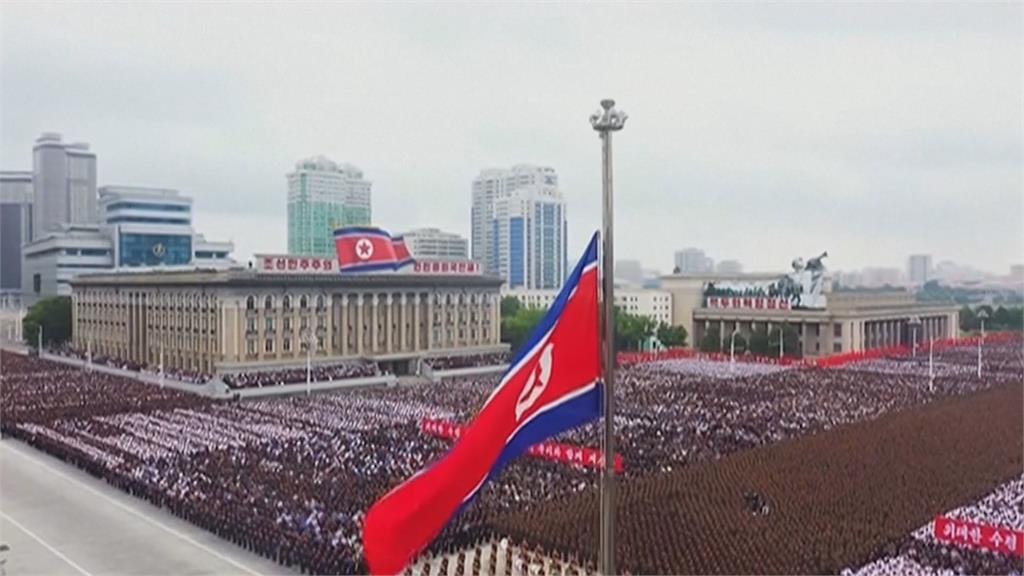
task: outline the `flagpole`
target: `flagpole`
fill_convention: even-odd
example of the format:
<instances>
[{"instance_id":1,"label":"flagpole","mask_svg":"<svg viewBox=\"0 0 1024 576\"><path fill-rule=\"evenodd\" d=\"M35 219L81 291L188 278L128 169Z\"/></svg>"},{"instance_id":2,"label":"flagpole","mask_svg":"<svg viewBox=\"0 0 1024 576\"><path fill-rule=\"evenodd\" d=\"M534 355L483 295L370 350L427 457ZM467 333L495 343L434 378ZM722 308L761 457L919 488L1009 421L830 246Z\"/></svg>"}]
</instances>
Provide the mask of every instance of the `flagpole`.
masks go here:
<instances>
[{"instance_id":1,"label":"flagpole","mask_svg":"<svg viewBox=\"0 0 1024 576\"><path fill-rule=\"evenodd\" d=\"M602 262L602 310L601 335L603 366L603 433L604 466L601 478L601 493L599 572L606 576L615 574L614 513L615 489L614 463L615 457L614 430L614 370L615 366L614 335L614 270L612 133L623 128L627 115L614 109L614 100L606 99L601 101L602 110L592 115L590 121L602 140L602 239L603 243Z\"/></svg>"}]
</instances>

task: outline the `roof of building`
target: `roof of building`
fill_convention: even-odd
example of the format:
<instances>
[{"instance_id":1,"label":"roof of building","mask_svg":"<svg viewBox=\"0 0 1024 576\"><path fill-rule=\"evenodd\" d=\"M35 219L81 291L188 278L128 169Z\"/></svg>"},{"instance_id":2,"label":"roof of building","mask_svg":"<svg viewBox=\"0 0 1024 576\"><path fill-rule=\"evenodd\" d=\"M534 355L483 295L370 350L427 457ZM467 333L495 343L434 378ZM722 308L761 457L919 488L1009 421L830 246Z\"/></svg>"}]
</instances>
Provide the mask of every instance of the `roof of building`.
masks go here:
<instances>
[{"instance_id":1,"label":"roof of building","mask_svg":"<svg viewBox=\"0 0 1024 576\"><path fill-rule=\"evenodd\" d=\"M334 275L316 274L268 274L245 268L215 269L189 268L191 269L133 271L123 270L118 272L81 275L71 281L74 286L184 286L192 285L219 286L269 287L286 283L290 286L329 286L346 287L405 286L412 287L453 286L497 288L503 283L500 278L484 276L460 275L390 274L339 274Z\"/></svg>"}]
</instances>

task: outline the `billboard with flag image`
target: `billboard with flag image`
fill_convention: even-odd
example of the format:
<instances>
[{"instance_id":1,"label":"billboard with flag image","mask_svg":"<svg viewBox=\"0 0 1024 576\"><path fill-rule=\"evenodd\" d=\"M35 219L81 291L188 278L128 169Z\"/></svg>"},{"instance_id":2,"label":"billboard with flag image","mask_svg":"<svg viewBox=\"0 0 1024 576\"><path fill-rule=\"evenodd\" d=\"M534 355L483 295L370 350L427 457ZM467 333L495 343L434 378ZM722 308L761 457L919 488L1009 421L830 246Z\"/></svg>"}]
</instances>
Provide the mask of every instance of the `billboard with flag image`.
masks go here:
<instances>
[{"instance_id":1,"label":"billboard with flag image","mask_svg":"<svg viewBox=\"0 0 1024 576\"><path fill-rule=\"evenodd\" d=\"M596 233L554 303L513 361L474 419L463 428L455 444L446 454L386 494L369 509L364 525L364 552L372 574L397 574L429 545L460 510L469 505L487 481L497 476L505 465L527 452L533 446L566 430L600 417L602 400L599 318L598 237Z\"/></svg>"},{"instance_id":2,"label":"billboard with flag image","mask_svg":"<svg viewBox=\"0 0 1024 576\"><path fill-rule=\"evenodd\" d=\"M402 236L392 237L388 232L376 227L353 226L339 228L334 231L334 236L339 272L346 273L388 272L397 270L414 262Z\"/></svg>"}]
</instances>

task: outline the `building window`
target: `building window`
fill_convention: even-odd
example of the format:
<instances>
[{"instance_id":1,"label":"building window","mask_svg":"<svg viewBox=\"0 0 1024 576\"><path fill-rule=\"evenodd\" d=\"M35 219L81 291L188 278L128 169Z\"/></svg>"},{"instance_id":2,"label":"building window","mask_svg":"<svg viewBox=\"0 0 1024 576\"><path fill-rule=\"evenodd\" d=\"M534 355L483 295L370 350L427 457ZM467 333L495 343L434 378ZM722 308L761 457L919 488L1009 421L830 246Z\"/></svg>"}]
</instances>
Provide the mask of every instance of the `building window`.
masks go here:
<instances>
[{"instance_id":1,"label":"building window","mask_svg":"<svg viewBox=\"0 0 1024 576\"><path fill-rule=\"evenodd\" d=\"M325 306L324 305L325 301L323 295L318 295L317 300L316 307L317 305L317 310L323 310Z\"/></svg>"},{"instance_id":2,"label":"building window","mask_svg":"<svg viewBox=\"0 0 1024 576\"><path fill-rule=\"evenodd\" d=\"M274 340L271 338L267 338L265 341L265 352L269 353L273 353L274 349Z\"/></svg>"},{"instance_id":3,"label":"building window","mask_svg":"<svg viewBox=\"0 0 1024 576\"><path fill-rule=\"evenodd\" d=\"M842 324L840 323L835 323L833 329L833 333L834 337L839 338L843 337L842 336Z\"/></svg>"},{"instance_id":4,"label":"building window","mask_svg":"<svg viewBox=\"0 0 1024 576\"><path fill-rule=\"evenodd\" d=\"M838 353L842 352L842 344L839 342L834 342L833 347L833 353Z\"/></svg>"},{"instance_id":5,"label":"building window","mask_svg":"<svg viewBox=\"0 0 1024 576\"><path fill-rule=\"evenodd\" d=\"M272 310L273 308L273 297L269 295L265 297L264 305L264 309L267 310Z\"/></svg>"},{"instance_id":6,"label":"building window","mask_svg":"<svg viewBox=\"0 0 1024 576\"><path fill-rule=\"evenodd\" d=\"M289 295L285 295L283 298L283 307L285 311L291 310L291 299Z\"/></svg>"},{"instance_id":7,"label":"building window","mask_svg":"<svg viewBox=\"0 0 1024 576\"><path fill-rule=\"evenodd\" d=\"M121 234L119 240L119 265L126 266L184 265L190 263L192 259L192 236L182 235L156 234Z\"/></svg>"},{"instance_id":8,"label":"building window","mask_svg":"<svg viewBox=\"0 0 1024 576\"><path fill-rule=\"evenodd\" d=\"M308 300L306 296L302 295L300 298L300 309L304 310L307 309L308 305Z\"/></svg>"},{"instance_id":9,"label":"building window","mask_svg":"<svg viewBox=\"0 0 1024 576\"><path fill-rule=\"evenodd\" d=\"M283 322L283 330L287 332L287 331L291 331L292 327L291 321L291 317L284 317Z\"/></svg>"},{"instance_id":10,"label":"building window","mask_svg":"<svg viewBox=\"0 0 1024 576\"><path fill-rule=\"evenodd\" d=\"M249 318L247 322L247 331L250 332L255 332L257 328L256 327L256 318Z\"/></svg>"},{"instance_id":11,"label":"building window","mask_svg":"<svg viewBox=\"0 0 1024 576\"><path fill-rule=\"evenodd\" d=\"M324 348L324 338L322 337L318 337L317 340L317 349L322 351Z\"/></svg>"},{"instance_id":12,"label":"building window","mask_svg":"<svg viewBox=\"0 0 1024 576\"><path fill-rule=\"evenodd\" d=\"M285 338L282 343L283 351L286 352L290 352L292 347L290 338Z\"/></svg>"},{"instance_id":13,"label":"building window","mask_svg":"<svg viewBox=\"0 0 1024 576\"><path fill-rule=\"evenodd\" d=\"M267 317L265 320L265 331L269 332L274 330L274 318L272 317Z\"/></svg>"},{"instance_id":14,"label":"building window","mask_svg":"<svg viewBox=\"0 0 1024 576\"><path fill-rule=\"evenodd\" d=\"M256 355L256 341L253 339L247 339L246 344L247 354L252 355Z\"/></svg>"},{"instance_id":15,"label":"building window","mask_svg":"<svg viewBox=\"0 0 1024 576\"><path fill-rule=\"evenodd\" d=\"M247 297L246 302L246 309L251 311L255 309L255 300L254 296L249 296Z\"/></svg>"}]
</instances>

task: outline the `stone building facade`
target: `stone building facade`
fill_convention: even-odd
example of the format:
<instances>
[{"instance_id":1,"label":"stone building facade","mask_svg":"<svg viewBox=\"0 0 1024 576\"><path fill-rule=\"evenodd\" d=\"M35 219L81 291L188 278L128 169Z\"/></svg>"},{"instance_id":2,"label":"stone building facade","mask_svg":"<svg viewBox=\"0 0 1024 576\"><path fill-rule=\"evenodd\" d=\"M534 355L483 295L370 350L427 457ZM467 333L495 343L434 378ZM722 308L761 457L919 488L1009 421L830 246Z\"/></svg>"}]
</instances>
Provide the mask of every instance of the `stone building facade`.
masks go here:
<instances>
[{"instance_id":1,"label":"stone building facade","mask_svg":"<svg viewBox=\"0 0 1024 576\"><path fill-rule=\"evenodd\" d=\"M409 370L411 361L424 356L500 350L500 279L476 276L433 276L410 274L364 275L260 274L252 270L155 271L81 276L73 282L73 341L76 349L157 367L162 357L165 367L206 373L305 364L308 345L315 363L352 359L375 360L400 374Z\"/></svg>"}]
</instances>

